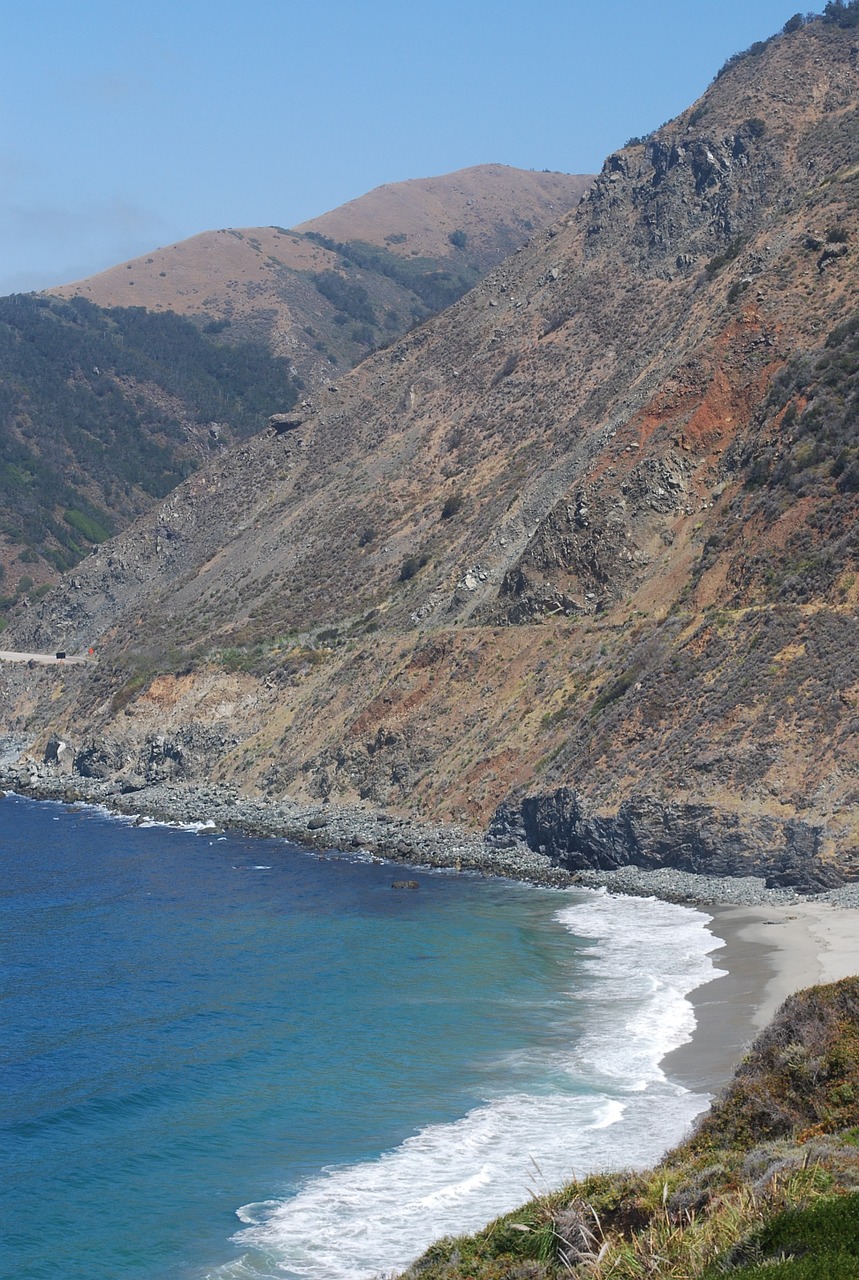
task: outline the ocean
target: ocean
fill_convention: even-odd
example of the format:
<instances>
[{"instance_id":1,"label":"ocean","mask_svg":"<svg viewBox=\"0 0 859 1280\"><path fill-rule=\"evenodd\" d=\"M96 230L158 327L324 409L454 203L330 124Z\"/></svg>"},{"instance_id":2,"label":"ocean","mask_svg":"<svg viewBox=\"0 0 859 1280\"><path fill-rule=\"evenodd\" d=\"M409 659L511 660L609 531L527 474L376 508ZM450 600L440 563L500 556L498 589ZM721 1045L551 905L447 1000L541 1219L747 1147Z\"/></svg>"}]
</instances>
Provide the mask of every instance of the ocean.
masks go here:
<instances>
[{"instance_id":1,"label":"ocean","mask_svg":"<svg viewBox=\"0 0 859 1280\"><path fill-rule=\"evenodd\" d=\"M0 800L3 976L2 1093L2 1277L17 1280L355 1280L403 1267L438 1235L472 1230L531 1195L591 1169L649 1163L681 1136L707 1100L664 1077L658 1062L667 1051L689 1039L695 1022L687 993L717 974L709 953L720 946L699 910L590 891L554 891L455 872L411 871L358 854L306 851L287 842L205 834L9 796ZM417 879L418 890L392 889L392 880Z\"/></svg>"}]
</instances>

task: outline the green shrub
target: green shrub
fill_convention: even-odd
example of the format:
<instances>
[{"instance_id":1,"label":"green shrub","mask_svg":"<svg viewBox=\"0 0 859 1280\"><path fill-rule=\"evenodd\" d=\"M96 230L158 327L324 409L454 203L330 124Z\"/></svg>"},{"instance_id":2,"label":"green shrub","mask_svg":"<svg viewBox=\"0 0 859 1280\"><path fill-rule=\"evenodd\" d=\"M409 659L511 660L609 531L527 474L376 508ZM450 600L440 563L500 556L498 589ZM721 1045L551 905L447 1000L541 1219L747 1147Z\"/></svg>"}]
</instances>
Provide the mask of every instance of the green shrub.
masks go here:
<instances>
[{"instance_id":1,"label":"green shrub","mask_svg":"<svg viewBox=\"0 0 859 1280\"><path fill-rule=\"evenodd\" d=\"M592 716L597 714L612 703L620 699L632 686L638 678L638 672L634 670L626 672L603 688L595 698L590 712Z\"/></svg>"},{"instance_id":2,"label":"green shrub","mask_svg":"<svg viewBox=\"0 0 859 1280\"><path fill-rule=\"evenodd\" d=\"M186 423L228 422L231 435L243 437L260 428L272 410L288 409L297 399L286 360L273 358L260 344L227 342L202 332L204 321L196 323L173 313L150 313L139 307L102 309L80 297L68 301L23 295L0 299L0 364L4 375L0 395L0 508L5 514L6 536L66 569L114 529L106 510L122 509L123 523L149 505L140 493L161 498L200 464L183 428ZM14 425L24 414L30 424L24 437ZM81 524L79 517L62 518L70 510L92 524ZM177 415L165 406L169 399L178 405Z\"/></svg>"},{"instance_id":3,"label":"green shrub","mask_svg":"<svg viewBox=\"0 0 859 1280\"><path fill-rule=\"evenodd\" d=\"M371 325L376 325L376 316L367 291L364 286L348 279L335 271L327 270L314 276L313 281L317 290L341 312L353 319Z\"/></svg>"},{"instance_id":4,"label":"green shrub","mask_svg":"<svg viewBox=\"0 0 859 1280\"><path fill-rule=\"evenodd\" d=\"M64 521L79 532L91 542L98 543L105 541L112 535L97 522L75 508L69 508L64 513Z\"/></svg>"},{"instance_id":5,"label":"green shrub","mask_svg":"<svg viewBox=\"0 0 859 1280\"><path fill-rule=\"evenodd\" d=\"M438 259L418 256L406 257L393 253L389 249L362 241L338 242L315 232L308 232L307 238L340 256L343 265L354 265L364 270L385 276L415 296L420 305L415 310L415 321L420 322L430 312L438 311L453 303L477 281L480 273L476 267L466 262L455 270L450 269L450 259ZM333 275L342 282L344 277L331 273L322 273L327 277ZM390 236L391 243L400 243Z\"/></svg>"},{"instance_id":6,"label":"green shrub","mask_svg":"<svg viewBox=\"0 0 859 1280\"><path fill-rule=\"evenodd\" d=\"M739 256L743 246L743 242L742 238L738 237L727 246L723 253L715 255L705 266L705 272L710 279L716 274L725 266Z\"/></svg>"},{"instance_id":7,"label":"green shrub","mask_svg":"<svg viewBox=\"0 0 859 1280\"><path fill-rule=\"evenodd\" d=\"M429 558L426 554L409 556L402 563L399 575L399 581L404 582L410 580L428 563Z\"/></svg>"},{"instance_id":8,"label":"green shrub","mask_svg":"<svg viewBox=\"0 0 859 1280\"><path fill-rule=\"evenodd\" d=\"M771 37L764 41L756 41L746 50L735 53L728 58L716 74L715 79L717 80L742 61L748 58L755 58L760 56L765 50L770 42L775 37Z\"/></svg>"},{"instance_id":9,"label":"green shrub","mask_svg":"<svg viewBox=\"0 0 859 1280\"><path fill-rule=\"evenodd\" d=\"M859 0L850 0L846 3L842 0L828 0L821 19L826 23L832 23L844 28L850 28L859 25Z\"/></svg>"},{"instance_id":10,"label":"green shrub","mask_svg":"<svg viewBox=\"0 0 859 1280\"><path fill-rule=\"evenodd\" d=\"M367 324L355 325L350 331L350 338L356 343L361 345L372 346L375 341L375 332L371 325Z\"/></svg>"},{"instance_id":11,"label":"green shrub","mask_svg":"<svg viewBox=\"0 0 859 1280\"><path fill-rule=\"evenodd\" d=\"M748 1261L750 1265L731 1267L729 1274L740 1280L854 1280L859 1274L859 1194L820 1199L808 1208L788 1210L777 1215L764 1227L731 1251L731 1260ZM705 1273L706 1280L715 1280L725 1274L724 1266L717 1265Z\"/></svg>"},{"instance_id":12,"label":"green shrub","mask_svg":"<svg viewBox=\"0 0 859 1280\"><path fill-rule=\"evenodd\" d=\"M462 492L456 492L448 496L442 508L441 517L444 521L450 519L456 515L461 510L464 500Z\"/></svg>"}]
</instances>

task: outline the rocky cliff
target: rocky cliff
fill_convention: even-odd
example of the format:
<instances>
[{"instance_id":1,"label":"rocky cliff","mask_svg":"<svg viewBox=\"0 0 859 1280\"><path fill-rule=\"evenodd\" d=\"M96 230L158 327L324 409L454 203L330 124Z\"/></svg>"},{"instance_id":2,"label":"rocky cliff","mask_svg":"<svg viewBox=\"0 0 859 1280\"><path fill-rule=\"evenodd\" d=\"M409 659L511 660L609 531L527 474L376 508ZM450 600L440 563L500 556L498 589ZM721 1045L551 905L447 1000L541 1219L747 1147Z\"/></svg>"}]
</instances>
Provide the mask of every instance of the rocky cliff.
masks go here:
<instances>
[{"instance_id":1,"label":"rocky cliff","mask_svg":"<svg viewBox=\"0 0 859 1280\"><path fill-rule=\"evenodd\" d=\"M97 670L7 673L10 731L58 729L82 748L93 738L130 761L154 733L180 734L192 722L226 739L201 768L207 777L264 793L360 800L478 826L498 817L564 857L702 866L713 860L788 881L803 862L814 885L852 876L857 852L857 503L859 452L854 428L859 315L855 254L859 231L859 57L853 31L818 20L736 58L697 103L653 136L610 156L589 194L452 307L337 381L297 430L257 436L175 491L163 506L93 556L76 580L18 620L13 639L18 648L97 645Z\"/></svg>"}]
</instances>

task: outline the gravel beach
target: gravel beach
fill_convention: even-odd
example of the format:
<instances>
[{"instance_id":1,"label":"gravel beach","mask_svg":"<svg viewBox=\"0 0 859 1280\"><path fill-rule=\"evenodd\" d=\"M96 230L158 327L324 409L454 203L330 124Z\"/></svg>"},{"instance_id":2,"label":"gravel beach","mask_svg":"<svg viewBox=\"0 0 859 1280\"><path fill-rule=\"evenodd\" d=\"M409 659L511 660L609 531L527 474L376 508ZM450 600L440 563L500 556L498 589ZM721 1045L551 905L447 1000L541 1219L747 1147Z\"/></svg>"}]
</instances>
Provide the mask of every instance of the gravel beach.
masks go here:
<instances>
[{"instance_id":1,"label":"gravel beach","mask_svg":"<svg viewBox=\"0 0 859 1280\"><path fill-rule=\"evenodd\" d=\"M645 870L631 866L605 871L569 871L554 864L550 858L517 841L504 848L487 842L481 832L426 823L366 806L312 805L285 798L278 801L246 796L227 786L160 784L124 791L115 783L59 773L42 764L5 758L0 743L0 788L38 799L101 805L117 814L180 824L207 824L210 829L239 831L251 835L286 839L318 849L361 849L391 860L419 866L445 867L510 878L543 886L605 888L611 892L697 905L749 907L796 906L815 902L844 907L859 907L859 882L813 894L801 894L789 888L768 888L761 877L713 877L666 868Z\"/></svg>"}]
</instances>

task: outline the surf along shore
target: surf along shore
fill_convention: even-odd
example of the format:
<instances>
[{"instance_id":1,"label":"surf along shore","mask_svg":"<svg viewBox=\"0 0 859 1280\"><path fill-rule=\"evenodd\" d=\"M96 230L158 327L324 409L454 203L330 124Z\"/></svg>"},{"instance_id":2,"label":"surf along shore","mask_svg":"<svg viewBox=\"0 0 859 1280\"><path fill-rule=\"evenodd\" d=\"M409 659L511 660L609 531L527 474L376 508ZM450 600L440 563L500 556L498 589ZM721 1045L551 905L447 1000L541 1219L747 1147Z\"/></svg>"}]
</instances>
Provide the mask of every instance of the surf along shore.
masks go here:
<instances>
[{"instance_id":1,"label":"surf along shore","mask_svg":"<svg viewBox=\"0 0 859 1280\"><path fill-rule=\"evenodd\" d=\"M0 791L69 804L94 804L139 823L151 820L196 827L205 836L224 831L289 840L322 851L360 851L414 867L446 868L558 888L583 887L701 907L712 917L711 932L724 944L711 955L718 969L727 972L689 994L697 1017L693 1041L669 1053L662 1063L665 1073L695 1092L716 1093L726 1084L749 1044L788 995L805 987L859 973L859 883L805 896L787 888L768 889L761 879L709 877L667 869L646 872L631 866L608 872L569 872L523 844L501 849L486 844L481 833L421 823L371 808L266 800L242 795L230 787L160 784L124 792L113 783L58 773L42 764L0 753Z\"/></svg>"}]
</instances>

